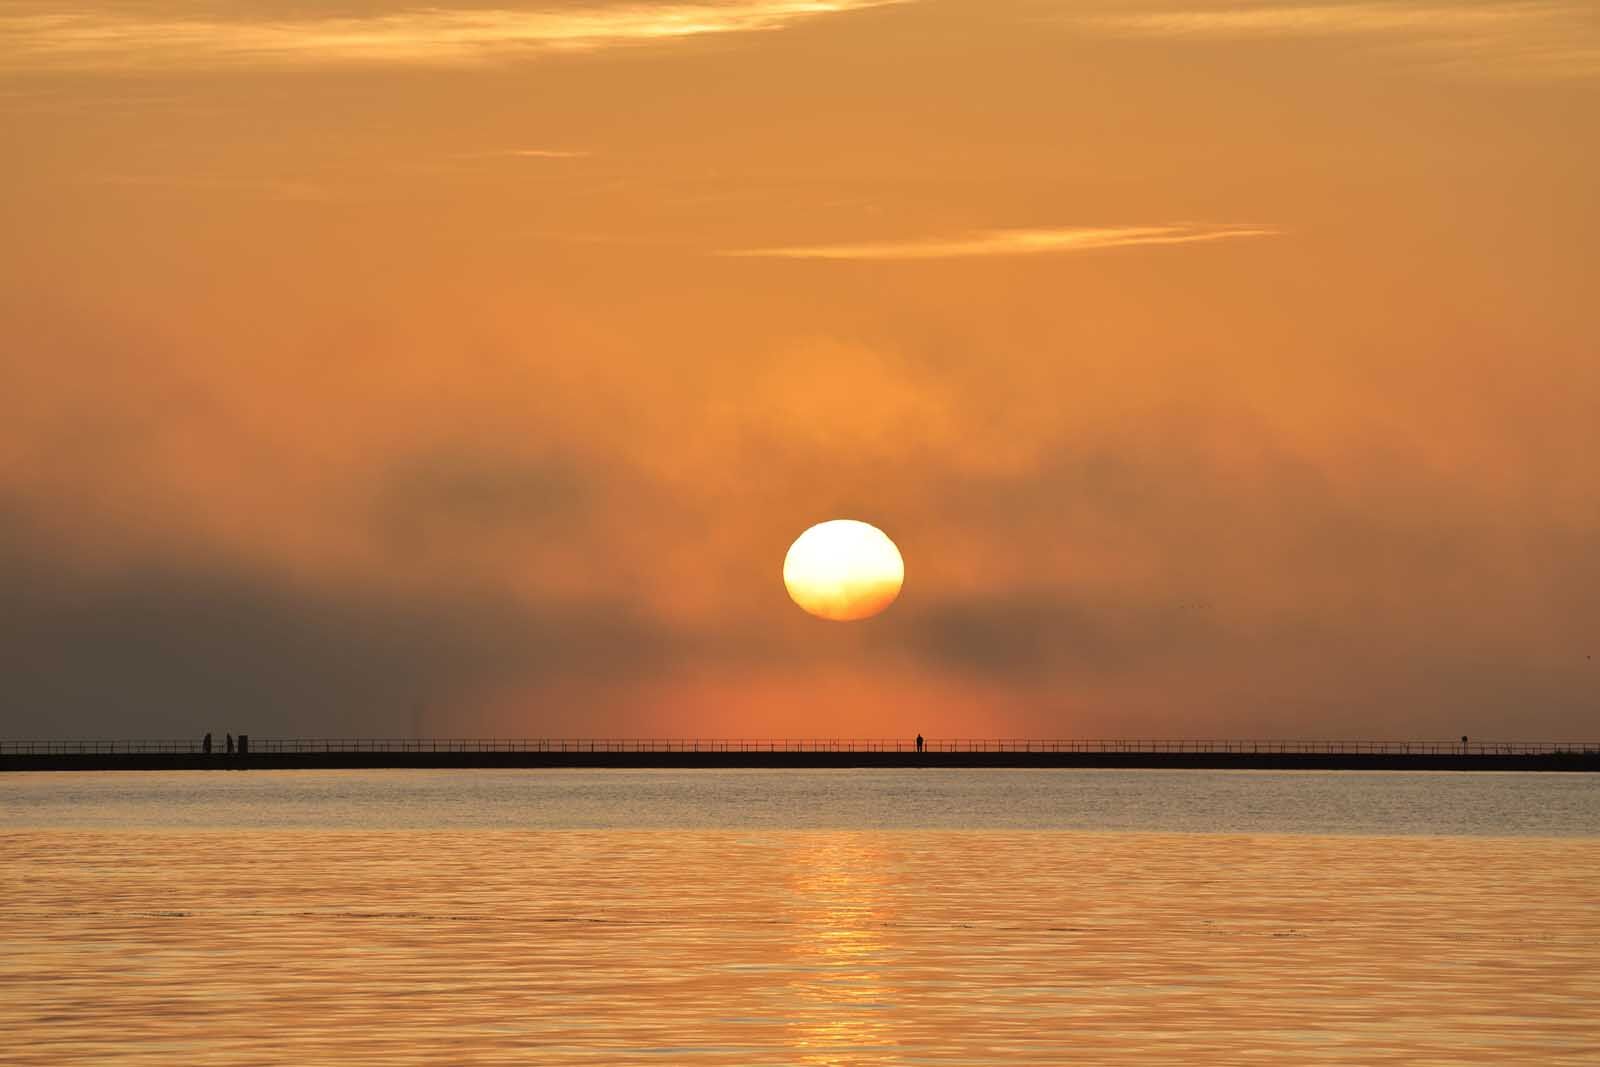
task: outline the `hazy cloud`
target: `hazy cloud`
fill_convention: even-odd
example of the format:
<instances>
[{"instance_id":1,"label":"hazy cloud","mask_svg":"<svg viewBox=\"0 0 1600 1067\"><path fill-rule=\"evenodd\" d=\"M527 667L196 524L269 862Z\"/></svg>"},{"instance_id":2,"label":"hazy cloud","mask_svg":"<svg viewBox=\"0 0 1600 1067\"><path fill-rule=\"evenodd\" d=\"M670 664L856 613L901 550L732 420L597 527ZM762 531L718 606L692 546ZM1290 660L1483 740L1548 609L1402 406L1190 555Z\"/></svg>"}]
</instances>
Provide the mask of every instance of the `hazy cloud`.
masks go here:
<instances>
[{"instance_id":1,"label":"hazy cloud","mask_svg":"<svg viewBox=\"0 0 1600 1067\"><path fill-rule=\"evenodd\" d=\"M1221 626L1215 613L1190 603L1163 602L1115 604L1067 589L1032 589L945 597L903 608L904 620L898 620L901 649L919 660L921 666L1011 680L1121 673L1147 669L1172 659L1194 659L1214 650L1221 639Z\"/></svg>"},{"instance_id":2,"label":"hazy cloud","mask_svg":"<svg viewBox=\"0 0 1600 1067\"><path fill-rule=\"evenodd\" d=\"M1236 238L1274 236L1281 232L1270 227L1246 225L1171 224L1148 226L1070 227L1026 229L992 229L949 238L919 238L907 240L729 250L722 255L769 258L849 260L917 260L1077 252L1133 246L1188 244Z\"/></svg>"},{"instance_id":3,"label":"hazy cloud","mask_svg":"<svg viewBox=\"0 0 1600 1067\"><path fill-rule=\"evenodd\" d=\"M1357 2L1346 3L1177 8L1074 16L1073 23L1123 36L1179 40L1233 40L1303 38L1369 38L1404 47L1420 59L1428 59L1477 73L1580 78L1600 74L1600 38L1591 6L1535 2L1430 4Z\"/></svg>"},{"instance_id":4,"label":"hazy cloud","mask_svg":"<svg viewBox=\"0 0 1600 1067\"><path fill-rule=\"evenodd\" d=\"M65 12L46 8L0 16L0 66L16 69L122 70L365 64L442 65L483 62L543 52L576 52L715 34L777 30L807 18L882 5L900 0L707 0L697 3L600 4L536 9L478 8L423 8L369 16L291 17L241 17L222 4L196 12L192 9L131 11L111 5L96 5Z\"/></svg>"},{"instance_id":5,"label":"hazy cloud","mask_svg":"<svg viewBox=\"0 0 1600 1067\"><path fill-rule=\"evenodd\" d=\"M588 600L532 603L482 588L425 591L388 588L310 586L247 567L146 559L112 572L82 574L59 566L44 547L5 529L6 515L0 511L0 581L7 590L8 609L0 624L0 664L8 681L0 705L0 736L189 736L207 729L314 736L478 729L470 711L503 686L529 693L582 680L622 681L662 670L685 638L623 605ZM556 713L539 714L529 725L549 729Z\"/></svg>"}]
</instances>

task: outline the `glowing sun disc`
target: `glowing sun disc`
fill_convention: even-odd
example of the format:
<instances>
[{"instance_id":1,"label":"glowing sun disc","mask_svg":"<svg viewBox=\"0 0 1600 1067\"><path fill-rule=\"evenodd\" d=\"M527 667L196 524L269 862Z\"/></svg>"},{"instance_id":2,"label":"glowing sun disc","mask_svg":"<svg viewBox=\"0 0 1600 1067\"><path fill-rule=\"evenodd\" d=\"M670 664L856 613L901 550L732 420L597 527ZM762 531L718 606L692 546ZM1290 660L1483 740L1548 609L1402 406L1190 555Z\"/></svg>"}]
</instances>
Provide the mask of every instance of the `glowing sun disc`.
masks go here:
<instances>
[{"instance_id":1,"label":"glowing sun disc","mask_svg":"<svg viewBox=\"0 0 1600 1067\"><path fill-rule=\"evenodd\" d=\"M904 563L898 548L879 528L857 520L837 519L816 524L802 533L791 546L784 561L783 580L790 596L798 606L814 616L837 621L859 620L878 614L897 598L904 580Z\"/></svg>"}]
</instances>

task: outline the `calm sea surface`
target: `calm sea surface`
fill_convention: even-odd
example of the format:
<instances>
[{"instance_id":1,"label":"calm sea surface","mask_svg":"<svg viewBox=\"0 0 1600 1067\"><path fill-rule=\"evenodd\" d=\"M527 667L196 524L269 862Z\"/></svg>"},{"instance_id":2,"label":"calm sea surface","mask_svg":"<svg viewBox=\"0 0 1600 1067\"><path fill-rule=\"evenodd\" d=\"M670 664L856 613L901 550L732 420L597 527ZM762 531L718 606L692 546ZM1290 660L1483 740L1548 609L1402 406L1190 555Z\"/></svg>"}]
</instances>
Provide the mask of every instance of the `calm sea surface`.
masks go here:
<instances>
[{"instance_id":1,"label":"calm sea surface","mask_svg":"<svg viewBox=\"0 0 1600 1067\"><path fill-rule=\"evenodd\" d=\"M9 1064L1171 1064L1600 1064L1600 776L1135 771L451 771L38 774L0 775L0 1061Z\"/></svg>"}]
</instances>

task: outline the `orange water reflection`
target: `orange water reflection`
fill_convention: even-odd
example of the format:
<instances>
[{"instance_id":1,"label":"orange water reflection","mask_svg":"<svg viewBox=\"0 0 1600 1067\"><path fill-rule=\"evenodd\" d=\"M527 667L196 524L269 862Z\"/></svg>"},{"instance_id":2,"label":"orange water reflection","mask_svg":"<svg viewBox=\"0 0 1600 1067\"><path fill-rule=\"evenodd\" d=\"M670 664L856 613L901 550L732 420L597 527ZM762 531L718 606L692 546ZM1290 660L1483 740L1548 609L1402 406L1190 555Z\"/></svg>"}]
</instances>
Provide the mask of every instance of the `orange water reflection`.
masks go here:
<instances>
[{"instance_id":1,"label":"orange water reflection","mask_svg":"<svg viewBox=\"0 0 1600 1067\"><path fill-rule=\"evenodd\" d=\"M8 1064L341 1063L739 1064L1384 1063L1590 1064L1600 1043L1597 876L1600 840L1277 837L1036 832L308 832L208 833L42 831L0 834L0 1018Z\"/></svg>"}]
</instances>

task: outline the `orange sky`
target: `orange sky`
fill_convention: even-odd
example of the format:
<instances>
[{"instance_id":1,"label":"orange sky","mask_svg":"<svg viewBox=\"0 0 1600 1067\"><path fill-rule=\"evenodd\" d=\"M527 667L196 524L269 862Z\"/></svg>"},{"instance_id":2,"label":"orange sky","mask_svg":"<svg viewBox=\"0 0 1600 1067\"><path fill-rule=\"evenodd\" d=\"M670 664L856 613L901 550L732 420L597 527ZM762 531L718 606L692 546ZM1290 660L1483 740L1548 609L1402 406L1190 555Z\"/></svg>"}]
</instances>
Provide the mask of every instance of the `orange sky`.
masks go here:
<instances>
[{"instance_id":1,"label":"orange sky","mask_svg":"<svg viewBox=\"0 0 1600 1067\"><path fill-rule=\"evenodd\" d=\"M863 0L504 4L167 0L74 4L19 0L0 13L0 443L1 735L147 735L200 733L509 735L1588 737L1600 734L1600 343L1592 265L1600 235L1600 24L1586 2L1190 4L1180 0ZM876 620L831 625L798 612L779 578L788 543L811 523L839 515L880 525L905 553L906 591Z\"/></svg>"}]
</instances>

